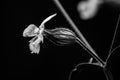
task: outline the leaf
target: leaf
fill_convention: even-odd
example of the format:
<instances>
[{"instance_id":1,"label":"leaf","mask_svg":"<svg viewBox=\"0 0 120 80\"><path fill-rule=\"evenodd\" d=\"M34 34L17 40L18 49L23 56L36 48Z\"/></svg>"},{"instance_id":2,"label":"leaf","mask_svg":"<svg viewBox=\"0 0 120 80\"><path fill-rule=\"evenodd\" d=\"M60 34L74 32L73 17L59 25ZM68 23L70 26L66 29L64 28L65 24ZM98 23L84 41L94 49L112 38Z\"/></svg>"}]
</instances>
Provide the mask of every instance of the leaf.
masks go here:
<instances>
[{"instance_id":1,"label":"leaf","mask_svg":"<svg viewBox=\"0 0 120 80\"><path fill-rule=\"evenodd\" d=\"M54 28L56 29L49 30L45 30L44 35L45 33L45 37L55 44L61 46L69 45L75 43L77 39L75 34L73 34L75 33L70 30L66 28Z\"/></svg>"}]
</instances>

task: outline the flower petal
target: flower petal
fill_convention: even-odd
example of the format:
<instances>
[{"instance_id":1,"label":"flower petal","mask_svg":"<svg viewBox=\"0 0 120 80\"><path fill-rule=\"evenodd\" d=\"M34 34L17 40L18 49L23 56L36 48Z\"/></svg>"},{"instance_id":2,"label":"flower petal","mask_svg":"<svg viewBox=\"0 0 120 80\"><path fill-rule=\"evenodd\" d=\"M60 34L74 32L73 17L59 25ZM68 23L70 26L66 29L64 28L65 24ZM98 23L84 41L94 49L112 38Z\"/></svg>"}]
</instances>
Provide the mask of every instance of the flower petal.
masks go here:
<instances>
[{"instance_id":1,"label":"flower petal","mask_svg":"<svg viewBox=\"0 0 120 80\"><path fill-rule=\"evenodd\" d=\"M42 39L39 37L38 36L34 37L32 40L28 41L30 42L29 46L31 51L33 51L30 53L37 53L37 55L40 51L40 44L38 43L40 43Z\"/></svg>"},{"instance_id":2,"label":"flower petal","mask_svg":"<svg viewBox=\"0 0 120 80\"><path fill-rule=\"evenodd\" d=\"M43 20L43 21L39 27L39 28L44 27L43 25L51 19L57 15L57 13L56 13L52 15Z\"/></svg>"},{"instance_id":3,"label":"flower petal","mask_svg":"<svg viewBox=\"0 0 120 80\"><path fill-rule=\"evenodd\" d=\"M39 29L38 27L33 24L31 24L24 30L23 35L25 37L29 37L34 36L38 33Z\"/></svg>"}]
</instances>

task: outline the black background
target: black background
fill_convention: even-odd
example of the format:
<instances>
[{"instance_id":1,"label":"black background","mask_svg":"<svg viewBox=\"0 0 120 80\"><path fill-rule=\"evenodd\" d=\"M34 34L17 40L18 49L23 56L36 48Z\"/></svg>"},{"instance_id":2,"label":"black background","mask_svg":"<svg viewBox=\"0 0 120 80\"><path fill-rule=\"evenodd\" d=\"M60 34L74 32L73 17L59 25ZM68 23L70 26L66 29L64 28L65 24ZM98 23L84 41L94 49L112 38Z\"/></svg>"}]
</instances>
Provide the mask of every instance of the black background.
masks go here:
<instances>
[{"instance_id":1,"label":"black background","mask_svg":"<svg viewBox=\"0 0 120 80\"><path fill-rule=\"evenodd\" d=\"M53 79L56 76L62 79L62 77L66 77L67 78L65 74L68 74L71 69L77 64L84 61L88 61L90 55L80 47L79 46L78 44L74 44L70 46L60 47L53 44L49 41L46 39L44 39L44 43L39 45L41 50L39 54L38 55L34 54L30 54L29 45L28 47L29 43L28 41L33 38L26 38L22 37L23 30L30 24L34 24L38 27L44 19L49 16L57 12L57 16L55 17L46 24L46 28L51 29L57 27L64 27L72 29L72 28L61 13L52 0L41 0L39 1L35 0L31 1L27 0L21 1L23 0L8 0L7 2L6 0L5 13L5 19L9 23L4 23L8 25L5 27L6 31L5 36L6 34L7 40L7 46L6 44L7 50L8 58L8 75L11 76L39 76L45 80L49 77L45 77L48 76ZM83 34L87 40L95 50L100 57L104 60L106 59L109 50L113 35L117 22L119 11L118 9L113 8L106 4L103 4L101 8L100 8L96 17L91 20L84 21L80 19L76 7L78 0L68 0L70 1L65 0L61 0L61 2L64 7L75 23Z\"/></svg>"}]
</instances>

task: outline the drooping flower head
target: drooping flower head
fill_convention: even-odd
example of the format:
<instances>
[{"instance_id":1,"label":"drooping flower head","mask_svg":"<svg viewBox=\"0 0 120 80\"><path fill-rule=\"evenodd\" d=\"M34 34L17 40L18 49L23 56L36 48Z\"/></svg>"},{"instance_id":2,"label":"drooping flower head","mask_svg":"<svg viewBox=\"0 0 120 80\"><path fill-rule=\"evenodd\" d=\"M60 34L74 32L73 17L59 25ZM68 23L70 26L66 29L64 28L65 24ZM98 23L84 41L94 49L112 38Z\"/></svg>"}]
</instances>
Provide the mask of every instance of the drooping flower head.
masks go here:
<instances>
[{"instance_id":1,"label":"drooping flower head","mask_svg":"<svg viewBox=\"0 0 120 80\"><path fill-rule=\"evenodd\" d=\"M67 28L61 28L49 29L45 29L45 23L47 22L55 16L58 14L54 14L50 16L43 20L43 21L40 25L39 27L38 27L33 24L31 24L24 30L23 35L25 37L32 37L34 36L34 38L33 38L28 42L30 42L29 47L31 51L31 53L36 53L37 55L40 51L40 45L41 41L43 44L44 39L44 36L52 42L57 45L62 46L71 44L79 41L79 43L80 41L82 45L83 44L81 40L77 38L74 32Z\"/></svg>"}]
</instances>

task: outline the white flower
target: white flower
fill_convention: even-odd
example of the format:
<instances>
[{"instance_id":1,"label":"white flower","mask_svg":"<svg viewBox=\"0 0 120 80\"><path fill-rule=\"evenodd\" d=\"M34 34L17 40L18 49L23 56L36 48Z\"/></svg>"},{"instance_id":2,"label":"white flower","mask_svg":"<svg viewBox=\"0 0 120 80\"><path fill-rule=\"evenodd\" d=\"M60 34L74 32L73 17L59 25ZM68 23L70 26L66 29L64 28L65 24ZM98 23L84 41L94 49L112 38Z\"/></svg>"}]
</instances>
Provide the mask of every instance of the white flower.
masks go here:
<instances>
[{"instance_id":1,"label":"white flower","mask_svg":"<svg viewBox=\"0 0 120 80\"><path fill-rule=\"evenodd\" d=\"M45 27L44 29L45 25L46 21L47 22L55 16L56 16L56 13L52 15L43 20L43 21L39 27L39 28L33 24L29 25L24 31L23 33L23 37L29 37L36 36L34 38L29 41L30 42L29 46L31 51L31 53L37 53L37 55L40 51L40 43L42 42L43 44L43 34Z\"/></svg>"}]
</instances>

